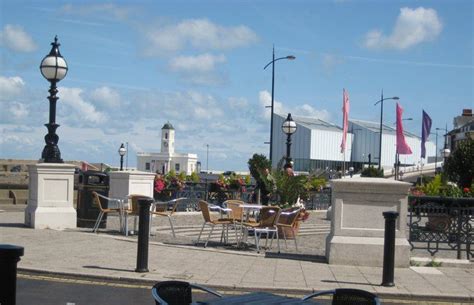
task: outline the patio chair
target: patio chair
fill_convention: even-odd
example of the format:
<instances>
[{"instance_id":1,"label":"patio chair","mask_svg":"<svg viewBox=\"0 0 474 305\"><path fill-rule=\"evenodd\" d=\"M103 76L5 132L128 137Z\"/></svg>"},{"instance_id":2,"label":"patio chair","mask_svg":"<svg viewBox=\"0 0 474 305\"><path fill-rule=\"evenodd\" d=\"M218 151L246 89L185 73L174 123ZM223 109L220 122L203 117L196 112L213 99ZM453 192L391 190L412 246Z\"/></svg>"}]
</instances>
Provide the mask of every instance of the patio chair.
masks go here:
<instances>
[{"instance_id":1,"label":"patio chair","mask_svg":"<svg viewBox=\"0 0 474 305\"><path fill-rule=\"evenodd\" d=\"M243 225L247 232L251 229L254 233L255 243L257 249L257 253L261 252L260 251L260 240L264 232L266 239L265 248L267 245L269 235L273 240L276 235L277 240L279 239L278 234L278 230L276 225L280 212L280 208L273 206L264 206L260 211L260 218L259 222L244 222ZM280 252L280 247L278 241L278 252Z\"/></svg>"},{"instance_id":2,"label":"patio chair","mask_svg":"<svg viewBox=\"0 0 474 305\"><path fill-rule=\"evenodd\" d=\"M307 295L302 298L302 301L305 301L309 299L323 295L333 295L332 301L331 305L380 305L380 300L376 295L364 290L356 289L341 288L339 289L329 290L317 292Z\"/></svg>"},{"instance_id":3,"label":"patio chair","mask_svg":"<svg viewBox=\"0 0 474 305\"><path fill-rule=\"evenodd\" d=\"M197 289L201 290L218 297L222 297L222 295L215 291L209 288L195 284L190 283L181 281L166 281L155 284L152 289L152 295L155 301L156 305L185 305L193 303L192 298L192 289Z\"/></svg>"},{"instance_id":4,"label":"patio chair","mask_svg":"<svg viewBox=\"0 0 474 305\"><path fill-rule=\"evenodd\" d=\"M187 199L186 197L183 197L175 199L165 202L154 203L154 209L150 212L151 216L155 215L160 216L167 217L169 221L172 232L174 238L176 238L173 224L171 216L175 213L177 207L182 200ZM153 218L152 216L150 219L150 231L151 233L152 222ZM169 204L173 204L171 210L168 210Z\"/></svg>"},{"instance_id":5,"label":"patio chair","mask_svg":"<svg viewBox=\"0 0 474 305\"><path fill-rule=\"evenodd\" d=\"M209 207L209 204L205 201L200 199L199 203L199 207L202 213L204 220L197 242L195 243L196 245L199 243L203 230L206 225L210 225L211 229L208 235L208 237L203 247L207 247L208 242L210 238L215 226L217 225L221 225L222 227L222 231L221 240L222 242L222 235L224 235L224 230L225 228L228 233L228 226L232 224L233 224L233 222L231 218L224 218L212 219ZM237 237L237 230L235 230L236 234L236 239Z\"/></svg>"},{"instance_id":6,"label":"patio chair","mask_svg":"<svg viewBox=\"0 0 474 305\"><path fill-rule=\"evenodd\" d=\"M222 204L224 205L231 210L229 216L230 220L231 218L235 229L239 229L239 235L241 238L243 231L243 223L245 222L249 222L256 223L256 220L253 218L244 219L244 208L242 207L243 201L239 200L235 200L231 199L233 200L227 200ZM237 243L239 243L239 239L237 239Z\"/></svg>"},{"instance_id":7,"label":"patio chair","mask_svg":"<svg viewBox=\"0 0 474 305\"><path fill-rule=\"evenodd\" d=\"M128 197L129 203L128 208L124 210L125 226L124 224L125 230L125 235L128 236L128 217L133 215L134 221L133 229L136 233L137 229L137 219L139 215L139 211L138 200L141 199L151 199L153 198L144 195L138 194L129 194Z\"/></svg>"},{"instance_id":8,"label":"patio chair","mask_svg":"<svg viewBox=\"0 0 474 305\"><path fill-rule=\"evenodd\" d=\"M301 210L302 209L298 208L293 210L281 212L276 225L277 225L278 229L283 233L283 235L285 242L285 247L288 248L287 243L286 229L287 230L291 230L293 234L292 235L294 240L295 246L296 251L298 251L297 244L297 233L294 227L300 213ZM277 241L279 244L279 239Z\"/></svg>"},{"instance_id":9,"label":"patio chair","mask_svg":"<svg viewBox=\"0 0 474 305\"><path fill-rule=\"evenodd\" d=\"M100 212L99 213L94 226L92 232L96 233L98 229L101 221L105 213L106 214L111 213L115 213L119 216L120 230L122 230L122 208L121 206L122 202L118 202L117 207L108 207L110 202L114 202L113 201L117 202L119 199L111 198L101 195L94 191L92 193L93 205L97 206L98 207ZM107 204L104 204L101 202L101 198L107 201Z\"/></svg>"}]
</instances>

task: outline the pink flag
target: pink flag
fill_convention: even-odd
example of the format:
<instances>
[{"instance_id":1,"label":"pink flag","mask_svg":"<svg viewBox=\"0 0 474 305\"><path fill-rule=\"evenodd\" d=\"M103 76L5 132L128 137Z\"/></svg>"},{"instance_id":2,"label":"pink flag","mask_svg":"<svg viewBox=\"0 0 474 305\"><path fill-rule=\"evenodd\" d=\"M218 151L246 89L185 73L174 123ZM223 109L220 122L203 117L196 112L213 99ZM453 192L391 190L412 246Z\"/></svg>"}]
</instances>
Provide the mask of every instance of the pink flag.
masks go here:
<instances>
[{"instance_id":1,"label":"pink flag","mask_svg":"<svg viewBox=\"0 0 474 305\"><path fill-rule=\"evenodd\" d=\"M412 154L412 150L411 149L408 145L405 140L403 128L402 123L402 118L403 110L397 101L396 108L396 152L399 154Z\"/></svg>"},{"instance_id":2,"label":"pink flag","mask_svg":"<svg viewBox=\"0 0 474 305\"><path fill-rule=\"evenodd\" d=\"M343 109L342 107L343 113L343 135L341 145L341 153L344 153L346 145L346 141L348 128L348 124L349 106L350 108L349 101L349 97L345 89L343 89Z\"/></svg>"}]
</instances>

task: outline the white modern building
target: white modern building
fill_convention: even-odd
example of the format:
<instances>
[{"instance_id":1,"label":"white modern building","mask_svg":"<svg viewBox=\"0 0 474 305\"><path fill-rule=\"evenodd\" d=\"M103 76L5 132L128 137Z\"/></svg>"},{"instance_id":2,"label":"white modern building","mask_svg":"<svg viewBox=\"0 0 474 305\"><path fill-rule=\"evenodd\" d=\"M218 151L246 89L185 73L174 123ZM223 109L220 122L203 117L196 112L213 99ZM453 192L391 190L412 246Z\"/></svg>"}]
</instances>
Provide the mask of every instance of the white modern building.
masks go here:
<instances>
[{"instance_id":1,"label":"white modern building","mask_svg":"<svg viewBox=\"0 0 474 305\"><path fill-rule=\"evenodd\" d=\"M371 164L378 164L379 149L380 145L380 123L357 120L349 120L349 130L353 135L354 139L352 147L352 152L351 161L368 164L368 155L371 154ZM393 168L395 163L396 153L396 129L386 125L382 125L382 144L381 163L383 168ZM421 150L421 137L406 131L404 133L406 142L413 152L409 155L400 155L399 158L401 165L415 165L420 162ZM426 154L426 160L430 157L435 156L436 152L435 144L430 141L425 142Z\"/></svg>"},{"instance_id":2,"label":"white modern building","mask_svg":"<svg viewBox=\"0 0 474 305\"><path fill-rule=\"evenodd\" d=\"M297 125L297 129L291 138L291 157L294 162L294 170L299 171L310 171L318 169L331 169L335 170L348 169L351 165L357 170L368 164L370 155L372 165L378 164L379 147L380 123L355 120L349 120L349 126L347 136L345 154L341 153L340 146L343 132L342 128L334 124L310 117L292 116ZM396 154L396 129L383 124L382 143L382 166L387 169L394 167ZM286 155L286 143L287 137L282 131L281 126L286 117L274 113L273 138L273 167L277 167L279 163ZM421 150L421 138L409 132L404 131L405 138L413 153L409 155L400 155L399 160L402 165L417 165L420 160ZM427 158L435 155L436 150L434 142L429 141L425 144Z\"/></svg>"},{"instance_id":3,"label":"white modern building","mask_svg":"<svg viewBox=\"0 0 474 305\"><path fill-rule=\"evenodd\" d=\"M198 167L197 154L185 153L175 153L175 131L172 125L168 122L162 127L161 144L161 152L157 153L139 152L137 154L137 169L141 171L150 171L148 172L167 174L170 170L174 170L177 173L184 172L188 175L199 170Z\"/></svg>"},{"instance_id":4,"label":"white modern building","mask_svg":"<svg viewBox=\"0 0 474 305\"><path fill-rule=\"evenodd\" d=\"M297 125L297 130L291 137L291 157L294 162L294 169L298 171L308 171L319 168L323 169L328 168L334 169L341 168L344 161L349 162L351 157L352 138L352 134L347 134L345 154L343 154L340 147L343 131L339 126L322 120L308 117L296 116L292 116ZM273 127L273 149L272 167L277 167L281 161L286 155L286 147L287 135L284 134L281 127L286 118L278 114L274 114Z\"/></svg>"}]
</instances>

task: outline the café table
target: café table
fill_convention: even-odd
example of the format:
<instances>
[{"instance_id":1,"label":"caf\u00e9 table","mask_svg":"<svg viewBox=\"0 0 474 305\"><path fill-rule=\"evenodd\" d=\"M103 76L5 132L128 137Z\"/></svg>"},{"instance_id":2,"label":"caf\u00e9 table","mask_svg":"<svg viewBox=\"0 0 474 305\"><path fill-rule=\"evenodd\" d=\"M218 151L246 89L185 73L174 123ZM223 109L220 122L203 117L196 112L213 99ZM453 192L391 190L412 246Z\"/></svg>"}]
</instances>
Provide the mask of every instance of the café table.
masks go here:
<instances>
[{"instance_id":1,"label":"caf\u00e9 table","mask_svg":"<svg viewBox=\"0 0 474 305\"><path fill-rule=\"evenodd\" d=\"M199 304L218 305L248 304L260 304L270 305L283 304L287 305L304 304L311 304L311 302L304 302L300 299L283 296L273 294L265 292L252 292L254 293L225 297L221 298L199 303Z\"/></svg>"}]
</instances>

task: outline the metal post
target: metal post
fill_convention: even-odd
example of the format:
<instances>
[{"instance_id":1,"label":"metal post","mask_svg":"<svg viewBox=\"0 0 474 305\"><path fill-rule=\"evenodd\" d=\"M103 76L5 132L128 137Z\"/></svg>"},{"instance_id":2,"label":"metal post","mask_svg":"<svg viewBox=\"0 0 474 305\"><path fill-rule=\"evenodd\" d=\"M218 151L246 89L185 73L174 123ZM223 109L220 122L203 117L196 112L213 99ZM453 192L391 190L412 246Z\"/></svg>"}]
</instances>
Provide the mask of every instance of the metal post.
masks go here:
<instances>
[{"instance_id":1,"label":"metal post","mask_svg":"<svg viewBox=\"0 0 474 305\"><path fill-rule=\"evenodd\" d=\"M56 124L55 120L56 118L56 108L57 100L59 99L56 95L58 92L56 84L56 81L51 81L51 85L49 90L50 96L48 97L49 103L49 123L45 124L48 130L48 134L44 138L46 144L42 152L42 158L44 162L49 163L63 163L58 145L59 138L56 133L56 129L61 125Z\"/></svg>"},{"instance_id":2,"label":"metal post","mask_svg":"<svg viewBox=\"0 0 474 305\"><path fill-rule=\"evenodd\" d=\"M123 156L120 156L120 171L123 171Z\"/></svg>"},{"instance_id":3,"label":"metal post","mask_svg":"<svg viewBox=\"0 0 474 305\"><path fill-rule=\"evenodd\" d=\"M269 158L272 168L273 166L273 162L272 164L273 158L273 152L272 148L273 140L273 126L274 106L274 81L275 61L275 55L274 48L273 46L272 65L272 86L271 105L271 117L270 140L270 149Z\"/></svg>"},{"instance_id":4,"label":"metal post","mask_svg":"<svg viewBox=\"0 0 474 305\"><path fill-rule=\"evenodd\" d=\"M436 137L435 152L435 174L436 176L437 167L437 163L438 147L438 129L437 127L435 133Z\"/></svg>"},{"instance_id":5,"label":"metal post","mask_svg":"<svg viewBox=\"0 0 474 305\"><path fill-rule=\"evenodd\" d=\"M380 122L380 127L379 144L379 161L378 168L380 171L381 167L381 156L382 146L382 142L383 118L383 100L384 102L383 95L383 91L382 89L381 98L381 105Z\"/></svg>"},{"instance_id":6,"label":"metal post","mask_svg":"<svg viewBox=\"0 0 474 305\"><path fill-rule=\"evenodd\" d=\"M383 266L383 275L382 286L393 287L394 285L394 272L395 250L395 246L396 220L400 213L393 211L382 212L385 219L384 249Z\"/></svg>"},{"instance_id":7,"label":"metal post","mask_svg":"<svg viewBox=\"0 0 474 305\"><path fill-rule=\"evenodd\" d=\"M291 152L291 134L289 134L287 135L287 139L286 146L287 144L286 161L286 165L290 165L291 159L290 150Z\"/></svg>"},{"instance_id":8,"label":"metal post","mask_svg":"<svg viewBox=\"0 0 474 305\"><path fill-rule=\"evenodd\" d=\"M371 167L371 155L369 152L368 157L368 166Z\"/></svg>"},{"instance_id":9,"label":"metal post","mask_svg":"<svg viewBox=\"0 0 474 305\"><path fill-rule=\"evenodd\" d=\"M16 305L16 290L17 268L17 264L20 259L20 256L24 256L24 248L20 246L4 244L0 244L0 305Z\"/></svg>"},{"instance_id":10,"label":"metal post","mask_svg":"<svg viewBox=\"0 0 474 305\"><path fill-rule=\"evenodd\" d=\"M148 197L138 198L139 212L139 229L138 240L137 259L136 272L149 272L148 267L148 254L149 236L150 214L150 207L153 202L153 199Z\"/></svg>"}]
</instances>

